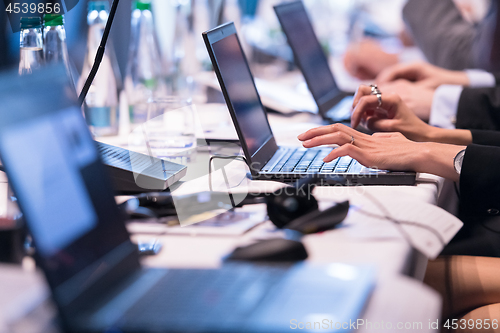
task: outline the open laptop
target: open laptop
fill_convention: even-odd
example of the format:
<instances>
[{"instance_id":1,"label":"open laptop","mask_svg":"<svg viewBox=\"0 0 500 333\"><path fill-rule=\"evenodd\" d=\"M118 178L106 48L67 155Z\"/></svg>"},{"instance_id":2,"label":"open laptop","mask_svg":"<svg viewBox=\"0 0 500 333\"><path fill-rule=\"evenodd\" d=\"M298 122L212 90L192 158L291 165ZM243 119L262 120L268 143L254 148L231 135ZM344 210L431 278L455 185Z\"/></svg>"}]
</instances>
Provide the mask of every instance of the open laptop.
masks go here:
<instances>
[{"instance_id":1,"label":"open laptop","mask_svg":"<svg viewBox=\"0 0 500 333\"><path fill-rule=\"evenodd\" d=\"M295 61L302 73L309 89L318 107L318 111L322 118L331 123L342 122L350 121L350 113L353 100L352 93L341 91L338 86L328 63L328 60L319 42L305 8L301 1L281 4L274 7L276 13L294 55Z\"/></svg>"},{"instance_id":2,"label":"open laptop","mask_svg":"<svg viewBox=\"0 0 500 333\"><path fill-rule=\"evenodd\" d=\"M0 155L9 179L34 241L37 263L44 272L59 312L64 331L75 332L289 332L292 319L300 322L330 320L344 322L355 321L372 289L375 279L373 269L339 264L312 266L303 264L282 266L239 264L228 264L219 269L144 269L139 266L137 247L130 240L122 215L115 202L110 180L78 106L74 92L69 87L64 68L60 70L49 68L21 78L15 73L0 76ZM327 331L336 331L332 325Z\"/></svg>"},{"instance_id":3,"label":"open laptop","mask_svg":"<svg viewBox=\"0 0 500 333\"><path fill-rule=\"evenodd\" d=\"M329 163L324 163L323 159L331 152L332 148L316 148L310 149L291 147L281 147L277 145L268 121L266 112L262 104L245 56L238 38L234 24L230 22L203 33L203 37L207 48L232 119L253 178L263 180L293 181L298 178L307 177L313 175L332 183L338 183L348 185L360 184L369 185L413 185L415 181L415 172L393 172L368 168L347 156L339 158Z\"/></svg>"}]
</instances>

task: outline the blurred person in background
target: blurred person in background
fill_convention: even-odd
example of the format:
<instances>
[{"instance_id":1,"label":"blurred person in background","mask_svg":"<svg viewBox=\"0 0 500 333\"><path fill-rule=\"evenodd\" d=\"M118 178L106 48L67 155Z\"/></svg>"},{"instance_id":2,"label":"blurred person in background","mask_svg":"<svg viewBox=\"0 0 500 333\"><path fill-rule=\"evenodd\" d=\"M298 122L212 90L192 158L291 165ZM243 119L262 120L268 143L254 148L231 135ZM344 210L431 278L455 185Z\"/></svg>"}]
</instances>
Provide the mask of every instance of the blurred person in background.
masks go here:
<instances>
[{"instance_id":1,"label":"blurred person in background","mask_svg":"<svg viewBox=\"0 0 500 333\"><path fill-rule=\"evenodd\" d=\"M489 56L491 52L493 34L496 26L497 0L470 1L460 0L442 0L438 1L430 0L408 0L402 13L406 28L399 36L404 46L414 44L419 47L429 63L448 69L461 70L468 68L476 68L491 70L497 68L500 64L492 61ZM361 41L351 44L345 54L344 61L346 68L352 75L362 79L374 79L383 69L401 61L400 55L386 52L377 41L370 39L365 39ZM481 8L486 6L490 9L482 16ZM478 24L471 20L479 20Z\"/></svg>"}]
</instances>

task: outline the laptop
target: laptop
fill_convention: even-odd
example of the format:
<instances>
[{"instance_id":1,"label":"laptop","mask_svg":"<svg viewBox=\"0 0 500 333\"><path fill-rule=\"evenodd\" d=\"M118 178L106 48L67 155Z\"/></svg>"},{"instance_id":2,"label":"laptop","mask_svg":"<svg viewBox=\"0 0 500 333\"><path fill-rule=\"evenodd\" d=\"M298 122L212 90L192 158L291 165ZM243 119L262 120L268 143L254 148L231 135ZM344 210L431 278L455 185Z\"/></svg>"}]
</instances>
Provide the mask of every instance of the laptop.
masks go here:
<instances>
[{"instance_id":1,"label":"laptop","mask_svg":"<svg viewBox=\"0 0 500 333\"><path fill-rule=\"evenodd\" d=\"M205 32L202 34L213 65L248 165L253 179L264 180L277 180L287 182L292 182L299 178L315 176L329 183L349 185L413 185L415 181L415 172L395 172L365 167L355 160L347 156L339 158L329 163L324 163L323 159L331 152L332 148L316 148L310 149L278 146L274 137L268 121L266 111L263 106L255 86L254 80L239 40L234 24L230 22Z\"/></svg>"},{"instance_id":2,"label":"laptop","mask_svg":"<svg viewBox=\"0 0 500 333\"><path fill-rule=\"evenodd\" d=\"M121 212L116 205L110 179L86 124L64 72L49 68L27 76L19 77L16 73L0 76L0 155L11 185L34 241L37 264L44 271L65 332L289 332L292 319L298 322L328 320L346 322L357 318L374 285L375 277L373 268L335 264L314 266L303 264L278 266L274 265L227 264L218 269L144 269L139 264L137 246L131 242ZM332 326L327 331L334 331L336 327Z\"/></svg>"},{"instance_id":3,"label":"laptop","mask_svg":"<svg viewBox=\"0 0 500 333\"><path fill-rule=\"evenodd\" d=\"M350 120L353 97L352 93L340 90L331 71L327 58L319 42L305 8L301 1L281 4L274 7L276 14L294 55L295 61L302 73L309 89L318 107L318 112L323 119L331 123L346 122Z\"/></svg>"}]
</instances>

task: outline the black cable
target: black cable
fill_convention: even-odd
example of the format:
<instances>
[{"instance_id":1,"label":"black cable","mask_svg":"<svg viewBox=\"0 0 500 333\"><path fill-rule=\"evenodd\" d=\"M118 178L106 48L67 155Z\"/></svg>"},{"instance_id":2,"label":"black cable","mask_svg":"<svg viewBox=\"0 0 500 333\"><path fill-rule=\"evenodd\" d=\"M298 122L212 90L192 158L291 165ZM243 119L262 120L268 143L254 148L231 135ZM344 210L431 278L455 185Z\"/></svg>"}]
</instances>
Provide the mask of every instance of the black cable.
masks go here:
<instances>
[{"instance_id":1,"label":"black cable","mask_svg":"<svg viewBox=\"0 0 500 333\"><path fill-rule=\"evenodd\" d=\"M240 160L246 163L248 167L248 165L249 165L245 157L241 156L233 156L213 155L215 156L211 156L209 160L209 169L208 173L209 179L209 190L212 191L213 191L212 184L212 180L211 176L212 172L212 161L217 158L222 159L235 159ZM224 175L227 183L227 180L225 174ZM237 185L241 184L241 180L240 183ZM242 180L243 181L244 177Z\"/></svg>"},{"instance_id":2,"label":"black cable","mask_svg":"<svg viewBox=\"0 0 500 333\"><path fill-rule=\"evenodd\" d=\"M83 87L78 100L81 107L85 99L89 89L96 75L105 52L105 47L111 27L115 14L119 1L120 0L113 0L110 12L108 17L101 41L95 56L94 63L87 79Z\"/></svg>"},{"instance_id":3,"label":"black cable","mask_svg":"<svg viewBox=\"0 0 500 333\"><path fill-rule=\"evenodd\" d=\"M212 171L212 163L213 159L217 158L224 159L238 159L244 161L248 166L248 163L244 156L227 156L215 155L210 157L209 162L209 189L212 193L213 190L212 185L212 179L211 175ZM230 191L229 192L230 188L229 182L223 167L222 171L227 188L232 207L235 208L236 206L232 193ZM244 178L243 178L237 186L242 182Z\"/></svg>"}]
</instances>

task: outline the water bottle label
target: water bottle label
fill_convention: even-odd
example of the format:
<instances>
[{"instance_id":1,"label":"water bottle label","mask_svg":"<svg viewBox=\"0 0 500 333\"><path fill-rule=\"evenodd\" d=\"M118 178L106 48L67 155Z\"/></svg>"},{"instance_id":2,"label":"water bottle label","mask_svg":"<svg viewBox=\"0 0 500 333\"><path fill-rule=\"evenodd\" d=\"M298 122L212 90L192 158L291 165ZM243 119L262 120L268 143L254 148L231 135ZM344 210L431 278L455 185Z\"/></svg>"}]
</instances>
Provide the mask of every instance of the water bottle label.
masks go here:
<instances>
[{"instance_id":1,"label":"water bottle label","mask_svg":"<svg viewBox=\"0 0 500 333\"><path fill-rule=\"evenodd\" d=\"M109 127L113 125L111 107L88 107L85 112L88 125L96 127Z\"/></svg>"},{"instance_id":2,"label":"water bottle label","mask_svg":"<svg viewBox=\"0 0 500 333\"><path fill-rule=\"evenodd\" d=\"M144 123L147 119L147 104L145 103L140 103L138 104L129 106L129 110L130 122L133 124L139 124Z\"/></svg>"}]
</instances>

